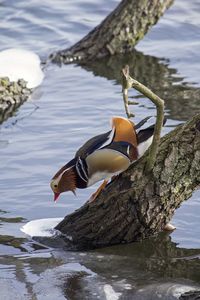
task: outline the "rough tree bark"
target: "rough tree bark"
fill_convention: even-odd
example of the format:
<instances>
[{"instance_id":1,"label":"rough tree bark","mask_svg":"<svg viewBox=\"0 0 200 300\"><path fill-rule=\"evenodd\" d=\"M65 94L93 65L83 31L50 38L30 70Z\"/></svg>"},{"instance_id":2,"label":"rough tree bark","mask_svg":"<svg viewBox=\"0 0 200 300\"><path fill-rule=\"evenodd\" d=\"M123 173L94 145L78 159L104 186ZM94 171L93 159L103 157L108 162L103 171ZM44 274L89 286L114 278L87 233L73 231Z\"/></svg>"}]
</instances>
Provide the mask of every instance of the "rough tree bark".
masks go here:
<instances>
[{"instance_id":1,"label":"rough tree bark","mask_svg":"<svg viewBox=\"0 0 200 300\"><path fill-rule=\"evenodd\" d=\"M58 63L70 63L77 60L91 60L118 53L125 53L132 51L137 42L142 39L148 30L155 24L165 11L173 2L173 0L150 0L122 0L116 9L107 16L100 25L95 28L87 35L73 46L67 49L53 53L50 57L51 60Z\"/></svg>"},{"instance_id":2,"label":"rough tree bark","mask_svg":"<svg viewBox=\"0 0 200 300\"><path fill-rule=\"evenodd\" d=\"M17 82L10 82L9 78L4 77L6 78L0 78L0 124L8 118L8 117L12 116L14 111L23 103L28 99L32 92L32 90L27 88L26 86L26 82L22 79Z\"/></svg>"},{"instance_id":3,"label":"rough tree bark","mask_svg":"<svg viewBox=\"0 0 200 300\"><path fill-rule=\"evenodd\" d=\"M132 165L107 187L94 202L86 204L59 223L55 228L63 233L79 248L85 249L99 247L121 243L126 243L141 240L159 232L170 220L175 210L182 202L190 197L192 193L200 184L200 113L185 124L180 126L162 138L160 144L157 159L154 168L151 172L145 174L145 167L148 155L148 151L141 159Z\"/></svg>"}]
</instances>

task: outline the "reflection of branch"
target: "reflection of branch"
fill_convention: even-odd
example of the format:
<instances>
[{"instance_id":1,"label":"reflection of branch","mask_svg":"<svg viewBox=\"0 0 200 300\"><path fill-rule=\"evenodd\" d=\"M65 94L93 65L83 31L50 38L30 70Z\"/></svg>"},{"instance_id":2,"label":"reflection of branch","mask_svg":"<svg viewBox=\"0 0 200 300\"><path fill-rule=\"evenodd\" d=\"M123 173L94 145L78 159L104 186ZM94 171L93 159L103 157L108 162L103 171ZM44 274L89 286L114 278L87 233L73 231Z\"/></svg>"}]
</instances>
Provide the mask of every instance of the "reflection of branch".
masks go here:
<instances>
[{"instance_id":1,"label":"reflection of branch","mask_svg":"<svg viewBox=\"0 0 200 300\"><path fill-rule=\"evenodd\" d=\"M120 268L120 273L118 277L119 280L125 277L125 273L126 273L134 269L139 271L139 276L134 277L134 281L137 286L143 273L144 278L148 278L150 272L153 279L162 277L163 278L187 278L195 281L199 281L200 271L200 261L199 259L200 249L194 249L178 248L176 244L171 241L171 237L166 232L147 239L146 239L141 243L136 243L119 245L116 247L106 247L98 250L98 253L104 257L104 264L106 265L112 255L113 259L110 262L110 267L115 274ZM94 259L89 259L85 256L80 258L82 259L81 264L92 271L97 273L100 276L105 276L105 269L102 265L102 262ZM126 265L126 268L122 267Z\"/></svg>"},{"instance_id":2,"label":"reflection of branch","mask_svg":"<svg viewBox=\"0 0 200 300\"><path fill-rule=\"evenodd\" d=\"M197 113L199 109L200 88L196 86L191 86L183 82L184 78L178 75L177 70L169 67L168 61L164 61L152 56L146 55L136 50L135 50L130 54L125 55L121 54L93 61L88 61L84 63L79 62L79 65L84 69L91 72L96 76L100 76L108 79L109 80L114 80L116 83L121 85L121 77L120 70L127 64L129 65L131 76L141 82L153 91L163 99L165 99L165 105L169 118L172 119L182 121L187 120ZM129 99L133 97L137 101L139 101L141 96L136 95L129 97Z\"/></svg>"},{"instance_id":3,"label":"reflection of branch","mask_svg":"<svg viewBox=\"0 0 200 300\"><path fill-rule=\"evenodd\" d=\"M146 167L147 171L150 171L153 167L155 162L158 149L158 147L160 140L161 130L163 125L164 113L164 101L155 94L145 86L134 79L129 75L129 67L127 64L122 70L122 78L123 96L125 100L125 107L127 111L128 109L128 114L130 115L128 108L128 89L132 87L134 88L147 97L156 105L157 111L157 115L152 145L151 145L148 158Z\"/></svg>"}]
</instances>

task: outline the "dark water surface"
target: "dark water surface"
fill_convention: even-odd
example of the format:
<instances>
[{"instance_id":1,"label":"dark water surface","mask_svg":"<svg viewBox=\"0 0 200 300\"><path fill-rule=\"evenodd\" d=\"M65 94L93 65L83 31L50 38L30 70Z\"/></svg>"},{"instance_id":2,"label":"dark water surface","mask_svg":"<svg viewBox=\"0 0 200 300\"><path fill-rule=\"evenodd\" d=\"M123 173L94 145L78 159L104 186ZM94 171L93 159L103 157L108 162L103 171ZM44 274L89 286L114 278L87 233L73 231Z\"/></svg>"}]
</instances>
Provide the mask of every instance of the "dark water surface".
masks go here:
<instances>
[{"instance_id":1,"label":"dark water surface","mask_svg":"<svg viewBox=\"0 0 200 300\"><path fill-rule=\"evenodd\" d=\"M83 66L70 65L60 68L54 65L47 66L45 81L34 93L32 98L20 108L18 112L0 127L0 196L1 200L0 211L0 299L105 299L109 300L126 299L176 299L181 292L200 284L200 191L195 192L193 196L178 209L172 221L178 229L170 235L164 233L143 242L103 249L85 253L66 252L59 240L45 239L42 244L32 241L19 230L25 223L33 219L62 217L80 207L94 190L96 186L78 192L78 197L68 194L62 195L55 206L49 186L49 180L58 168L70 159L78 147L89 137L109 129L109 119L114 115L125 116L119 81L119 70L124 63L129 63L133 75L156 92L166 100L166 111L168 122L162 133L166 133L199 111L200 93L200 2L196 0L176 0L172 7L137 47L134 53L125 57L120 56L93 63L87 67ZM36 51L43 59L55 49L64 48L74 43L96 25L116 6L119 1L63 0L55 1L51 0L39 1L6 0L0 1L1 17L0 33L1 37L0 50L12 47L19 47ZM146 116L154 114L155 110L151 103L145 98L132 91L129 95L139 100L139 105L133 107L137 122Z\"/></svg>"}]
</instances>

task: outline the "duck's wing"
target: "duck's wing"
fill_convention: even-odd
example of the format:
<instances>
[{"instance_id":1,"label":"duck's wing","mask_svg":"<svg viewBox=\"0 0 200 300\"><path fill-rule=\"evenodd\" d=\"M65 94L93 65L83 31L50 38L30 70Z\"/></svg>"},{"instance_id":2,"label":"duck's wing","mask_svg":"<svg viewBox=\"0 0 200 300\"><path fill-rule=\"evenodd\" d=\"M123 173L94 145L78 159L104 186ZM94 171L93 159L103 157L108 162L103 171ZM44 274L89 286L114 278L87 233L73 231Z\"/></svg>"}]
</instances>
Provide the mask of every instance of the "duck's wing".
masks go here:
<instances>
[{"instance_id":1,"label":"duck's wing","mask_svg":"<svg viewBox=\"0 0 200 300\"><path fill-rule=\"evenodd\" d=\"M135 127L137 134L138 145L146 141L152 137L153 135L156 121L156 117L146 117L146 118L139 122ZM167 119L164 115L163 126L164 126L166 122Z\"/></svg>"},{"instance_id":2,"label":"duck's wing","mask_svg":"<svg viewBox=\"0 0 200 300\"><path fill-rule=\"evenodd\" d=\"M152 118L153 117L149 116L145 118L138 123L139 124L134 125L133 121L132 123L134 127L136 131L137 130L143 126L148 120Z\"/></svg>"},{"instance_id":3,"label":"duck's wing","mask_svg":"<svg viewBox=\"0 0 200 300\"><path fill-rule=\"evenodd\" d=\"M114 136L115 133L114 130L111 130L103 134L98 135L94 137L89 140L76 152L75 157L78 157L85 158L90 154L99 149L112 143Z\"/></svg>"},{"instance_id":4,"label":"duck's wing","mask_svg":"<svg viewBox=\"0 0 200 300\"><path fill-rule=\"evenodd\" d=\"M148 117L141 121L135 126L137 134L137 138L138 148L137 146L139 157L141 157L142 156L152 143L155 126L156 121L156 117ZM166 117L164 117L163 124L163 126L166 122Z\"/></svg>"},{"instance_id":5,"label":"duck's wing","mask_svg":"<svg viewBox=\"0 0 200 300\"><path fill-rule=\"evenodd\" d=\"M102 149L107 149L112 151L113 150L117 152L119 152L119 154L121 154L127 157L130 161L131 162L137 160L138 156L138 154L137 147L133 146L132 144L127 142L120 141L118 142L113 142L107 146L106 146L100 149L104 150Z\"/></svg>"}]
</instances>

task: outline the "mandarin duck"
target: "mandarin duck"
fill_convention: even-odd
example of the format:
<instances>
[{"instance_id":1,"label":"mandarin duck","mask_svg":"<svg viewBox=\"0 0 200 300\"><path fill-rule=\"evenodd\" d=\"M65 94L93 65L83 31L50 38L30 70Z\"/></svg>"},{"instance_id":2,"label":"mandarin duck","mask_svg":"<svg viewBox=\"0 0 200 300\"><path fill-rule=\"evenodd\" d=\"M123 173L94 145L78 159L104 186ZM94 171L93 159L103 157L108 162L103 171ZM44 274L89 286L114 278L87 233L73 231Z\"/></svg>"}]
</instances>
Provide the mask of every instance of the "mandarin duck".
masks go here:
<instances>
[{"instance_id":1,"label":"mandarin duck","mask_svg":"<svg viewBox=\"0 0 200 300\"><path fill-rule=\"evenodd\" d=\"M61 168L54 176L51 181L51 187L54 193L54 201L56 201L61 192L71 191L75 194L76 188L82 189L90 186L99 181L104 180L100 187L97 190L91 197L90 201L94 200L107 184L109 180L127 169L130 165L132 163L142 156L152 142L154 128L154 124L143 129L144 124L148 123L151 117L147 117L136 125L131 121L122 117L113 117L111 122L112 128L110 131L96 136L87 141L76 153L74 158Z\"/></svg>"}]
</instances>

